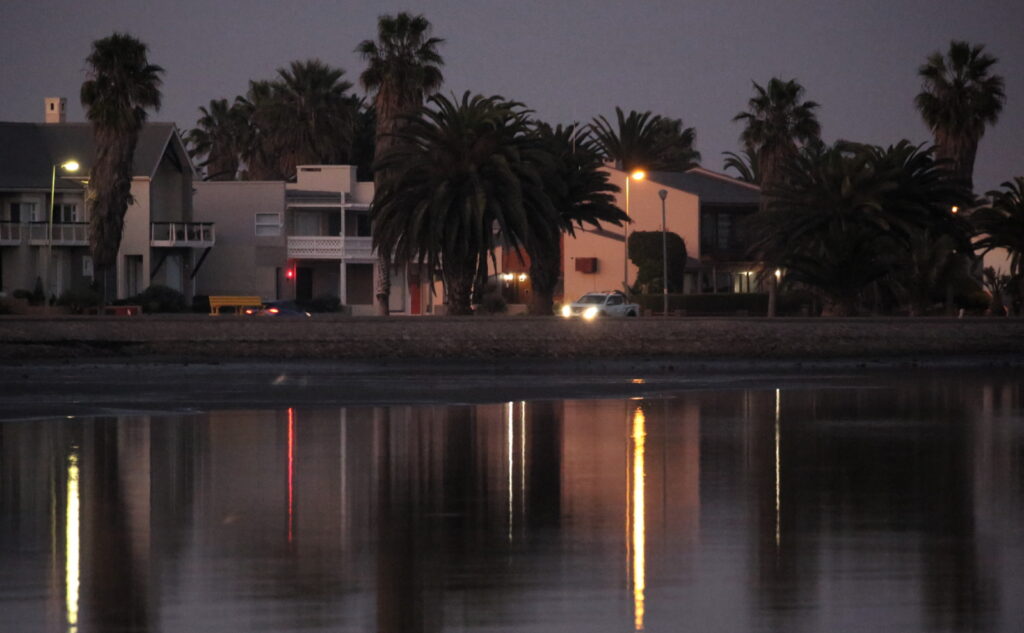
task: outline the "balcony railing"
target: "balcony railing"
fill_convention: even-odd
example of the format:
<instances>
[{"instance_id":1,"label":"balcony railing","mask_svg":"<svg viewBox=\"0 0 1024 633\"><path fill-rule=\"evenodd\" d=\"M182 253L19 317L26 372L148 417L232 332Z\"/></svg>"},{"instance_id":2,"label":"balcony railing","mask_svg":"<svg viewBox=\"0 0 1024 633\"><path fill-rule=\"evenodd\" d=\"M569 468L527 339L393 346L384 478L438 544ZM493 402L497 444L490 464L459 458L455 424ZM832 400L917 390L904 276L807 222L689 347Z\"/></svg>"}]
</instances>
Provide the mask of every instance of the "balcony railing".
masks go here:
<instances>
[{"instance_id":1,"label":"balcony railing","mask_svg":"<svg viewBox=\"0 0 1024 633\"><path fill-rule=\"evenodd\" d=\"M29 223L29 244L34 245L73 246L88 246L88 222L55 222L51 225L45 221L38 221Z\"/></svg>"},{"instance_id":2,"label":"balcony railing","mask_svg":"<svg viewBox=\"0 0 1024 633\"><path fill-rule=\"evenodd\" d=\"M151 226L151 247L193 247L200 248L213 246L215 242L215 228L213 223L203 222L153 222Z\"/></svg>"},{"instance_id":3,"label":"balcony railing","mask_svg":"<svg viewBox=\"0 0 1024 633\"><path fill-rule=\"evenodd\" d=\"M0 221L0 245L17 245L21 243L22 237L22 226L20 222Z\"/></svg>"},{"instance_id":4,"label":"balcony railing","mask_svg":"<svg viewBox=\"0 0 1024 633\"><path fill-rule=\"evenodd\" d=\"M288 258L293 259L368 259L373 257L372 242L372 237L311 236L288 236Z\"/></svg>"}]
</instances>

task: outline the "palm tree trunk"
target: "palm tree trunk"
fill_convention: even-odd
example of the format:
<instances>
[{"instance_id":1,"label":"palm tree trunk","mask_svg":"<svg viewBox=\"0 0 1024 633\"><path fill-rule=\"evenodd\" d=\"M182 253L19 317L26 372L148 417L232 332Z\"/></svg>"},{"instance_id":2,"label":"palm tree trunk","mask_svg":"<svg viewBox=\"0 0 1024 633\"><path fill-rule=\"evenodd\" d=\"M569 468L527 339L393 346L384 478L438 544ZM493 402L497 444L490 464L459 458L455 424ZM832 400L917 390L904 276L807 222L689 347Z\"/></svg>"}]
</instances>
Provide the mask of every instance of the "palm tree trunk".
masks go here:
<instances>
[{"instance_id":1,"label":"palm tree trunk","mask_svg":"<svg viewBox=\"0 0 1024 633\"><path fill-rule=\"evenodd\" d=\"M556 247L535 249L530 254L530 276L532 292L529 308L530 315L552 315L554 310L553 299L553 294L558 282L561 254L560 249Z\"/></svg>"},{"instance_id":2,"label":"palm tree trunk","mask_svg":"<svg viewBox=\"0 0 1024 633\"><path fill-rule=\"evenodd\" d=\"M443 270L444 280L447 297L448 315L472 315L472 296L474 283L477 273L477 267L474 262L455 262L450 260L445 263Z\"/></svg>"}]
</instances>

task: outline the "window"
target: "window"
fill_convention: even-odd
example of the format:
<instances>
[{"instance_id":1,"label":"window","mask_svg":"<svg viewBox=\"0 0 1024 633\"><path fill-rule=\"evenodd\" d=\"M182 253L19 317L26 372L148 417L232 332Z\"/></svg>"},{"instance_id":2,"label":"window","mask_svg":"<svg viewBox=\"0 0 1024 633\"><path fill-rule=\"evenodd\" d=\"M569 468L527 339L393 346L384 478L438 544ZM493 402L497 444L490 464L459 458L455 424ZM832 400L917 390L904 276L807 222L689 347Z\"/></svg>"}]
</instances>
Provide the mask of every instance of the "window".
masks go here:
<instances>
[{"instance_id":1,"label":"window","mask_svg":"<svg viewBox=\"0 0 1024 633\"><path fill-rule=\"evenodd\" d=\"M279 236L281 232L281 213L255 213L255 236Z\"/></svg>"},{"instance_id":2,"label":"window","mask_svg":"<svg viewBox=\"0 0 1024 633\"><path fill-rule=\"evenodd\" d=\"M69 203L54 203L53 218L53 223L71 223L79 221L77 204Z\"/></svg>"},{"instance_id":3,"label":"window","mask_svg":"<svg viewBox=\"0 0 1024 633\"><path fill-rule=\"evenodd\" d=\"M17 223L36 220L35 203L17 202L10 204L8 221Z\"/></svg>"}]
</instances>

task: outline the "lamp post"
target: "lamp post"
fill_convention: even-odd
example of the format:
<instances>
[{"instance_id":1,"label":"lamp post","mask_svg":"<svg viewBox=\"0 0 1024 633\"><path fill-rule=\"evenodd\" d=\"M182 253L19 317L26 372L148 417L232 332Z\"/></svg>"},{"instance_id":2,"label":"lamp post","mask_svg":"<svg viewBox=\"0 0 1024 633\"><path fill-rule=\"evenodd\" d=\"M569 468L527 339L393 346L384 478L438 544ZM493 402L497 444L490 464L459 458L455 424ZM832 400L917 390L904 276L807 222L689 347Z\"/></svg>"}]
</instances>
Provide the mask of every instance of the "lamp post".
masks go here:
<instances>
[{"instance_id":1,"label":"lamp post","mask_svg":"<svg viewBox=\"0 0 1024 633\"><path fill-rule=\"evenodd\" d=\"M58 165L53 163L51 174L51 182L50 199L47 232L47 256L45 262L44 276L46 289L44 297L44 305L47 312L49 309L49 295L51 291L50 281L49 276L52 257L53 235L53 222L55 199L55 188L56 176ZM59 165L62 170L71 173L77 172L80 166L78 162L72 159L65 162Z\"/></svg>"},{"instance_id":2,"label":"lamp post","mask_svg":"<svg viewBox=\"0 0 1024 633\"><path fill-rule=\"evenodd\" d=\"M632 171L626 178L626 191L625 195L626 203L626 207L625 211L627 216L630 216L630 181L633 180L639 181L645 179L647 173L643 170L638 168ZM625 292L629 293L628 278L628 265L629 261L628 252L628 223L624 225L624 275L623 284Z\"/></svg>"},{"instance_id":3,"label":"lamp post","mask_svg":"<svg viewBox=\"0 0 1024 633\"><path fill-rule=\"evenodd\" d=\"M668 296L667 253L666 205L667 190L661 189L658 194L661 200L662 214L662 224L663 278L663 316L668 316L668 306L669 300Z\"/></svg>"}]
</instances>

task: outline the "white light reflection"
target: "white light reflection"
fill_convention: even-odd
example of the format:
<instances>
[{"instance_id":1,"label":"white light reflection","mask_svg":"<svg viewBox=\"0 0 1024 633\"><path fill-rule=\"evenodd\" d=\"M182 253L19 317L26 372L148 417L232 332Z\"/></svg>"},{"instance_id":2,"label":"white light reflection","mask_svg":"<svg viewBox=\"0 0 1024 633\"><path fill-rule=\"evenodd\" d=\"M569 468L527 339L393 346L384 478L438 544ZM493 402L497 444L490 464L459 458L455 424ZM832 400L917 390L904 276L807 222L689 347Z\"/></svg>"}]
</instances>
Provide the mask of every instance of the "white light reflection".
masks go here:
<instances>
[{"instance_id":1,"label":"white light reflection","mask_svg":"<svg viewBox=\"0 0 1024 633\"><path fill-rule=\"evenodd\" d=\"M781 524L780 520L781 506L781 466L780 451L781 447L780 424L781 400L781 389L775 389L775 412L774 435L775 461L775 536L776 546L779 547L781 540Z\"/></svg>"},{"instance_id":2,"label":"white light reflection","mask_svg":"<svg viewBox=\"0 0 1024 633\"><path fill-rule=\"evenodd\" d=\"M525 517L526 512L525 505L525 480L526 458L526 446L525 441L526 433L525 429L526 409L526 401L520 401L520 495L520 507L522 515Z\"/></svg>"},{"instance_id":3,"label":"white light reflection","mask_svg":"<svg viewBox=\"0 0 1024 633\"><path fill-rule=\"evenodd\" d=\"M65 583L66 605L68 632L74 633L78 631L79 588L80 582L80 505L79 470L77 448L73 447L68 457L67 477L65 553Z\"/></svg>"},{"instance_id":4,"label":"white light reflection","mask_svg":"<svg viewBox=\"0 0 1024 633\"><path fill-rule=\"evenodd\" d=\"M637 407L634 413L631 438L633 442L632 494L631 511L631 532L633 563L634 625L637 631L644 630L645 573L646 569L645 550L645 445L646 434L644 413L641 408Z\"/></svg>"},{"instance_id":5,"label":"white light reflection","mask_svg":"<svg viewBox=\"0 0 1024 633\"><path fill-rule=\"evenodd\" d=\"M514 403L510 401L506 404L507 416L507 455L508 477L508 531L507 538L510 543L513 538L513 503L514 495L513 484L514 462Z\"/></svg>"}]
</instances>

